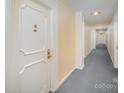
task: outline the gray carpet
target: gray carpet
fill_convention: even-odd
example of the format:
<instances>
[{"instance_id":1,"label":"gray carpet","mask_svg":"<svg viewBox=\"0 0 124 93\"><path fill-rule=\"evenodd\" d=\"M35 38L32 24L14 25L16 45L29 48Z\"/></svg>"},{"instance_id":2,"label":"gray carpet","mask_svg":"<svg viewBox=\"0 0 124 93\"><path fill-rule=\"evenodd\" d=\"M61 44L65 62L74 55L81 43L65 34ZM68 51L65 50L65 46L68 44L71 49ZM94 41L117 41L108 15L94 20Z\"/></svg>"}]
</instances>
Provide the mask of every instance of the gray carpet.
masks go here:
<instances>
[{"instance_id":1,"label":"gray carpet","mask_svg":"<svg viewBox=\"0 0 124 93\"><path fill-rule=\"evenodd\" d=\"M109 55L107 50L105 46L104 47L100 45L101 46L97 46L97 49L93 50L90 54L85 60L85 66L83 70L80 70L76 69L71 75L63 84L56 92L53 93L118 93L118 70L113 68L113 64L112 63Z\"/></svg>"}]
</instances>

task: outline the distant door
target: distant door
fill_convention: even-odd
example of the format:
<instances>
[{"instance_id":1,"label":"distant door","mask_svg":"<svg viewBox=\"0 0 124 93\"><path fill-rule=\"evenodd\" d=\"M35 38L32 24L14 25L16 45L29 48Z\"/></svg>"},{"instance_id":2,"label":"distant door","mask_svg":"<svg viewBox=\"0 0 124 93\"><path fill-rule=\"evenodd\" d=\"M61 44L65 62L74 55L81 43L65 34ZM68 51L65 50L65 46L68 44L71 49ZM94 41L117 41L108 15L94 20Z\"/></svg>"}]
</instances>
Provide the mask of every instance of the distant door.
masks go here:
<instances>
[{"instance_id":1,"label":"distant door","mask_svg":"<svg viewBox=\"0 0 124 93\"><path fill-rule=\"evenodd\" d=\"M19 68L20 66L20 73L19 71L20 77L20 87L21 93L48 93L50 89L50 76L49 66L49 62L48 55L46 54L50 54L49 43L49 33L48 35L50 28L49 24L50 18L49 11L44 7L39 5L32 2L33 3L27 4L26 4L21 8L20 19L20 23L21 27L20 32L20 61L21 59L20 63Z\"/></svg>"},{"instance_id":2,"label":"distant door","mask_svg":"<svg viewBox=\"0 0 124 93\"><path fill-rule=\"evenodd\" d=\"M107 39L106 34L107 36L106 31L96 31L96 45L102 44L106 44L107 43Z\"/></svg>"}]
</instances>

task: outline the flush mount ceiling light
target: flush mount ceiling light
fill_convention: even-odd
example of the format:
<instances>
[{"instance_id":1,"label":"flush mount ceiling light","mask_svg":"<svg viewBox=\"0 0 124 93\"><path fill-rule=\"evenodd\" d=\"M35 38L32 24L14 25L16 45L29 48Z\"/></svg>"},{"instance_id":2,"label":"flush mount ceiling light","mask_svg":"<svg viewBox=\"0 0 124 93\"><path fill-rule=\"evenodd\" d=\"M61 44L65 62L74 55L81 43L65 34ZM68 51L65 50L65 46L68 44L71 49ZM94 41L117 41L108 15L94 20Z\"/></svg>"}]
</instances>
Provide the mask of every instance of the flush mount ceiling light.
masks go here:
<instances>
[{"instance_id":1,"label":"flush mount ceiling light","mask_svg":"<svg viewBox=\"0 0 124 93\"><path fill-rule=\"evenodd\" d=\"M93 16L97 16L101 14L101 12L97 11L95 11L90 14Z\"/></svg>"}]
</instances>

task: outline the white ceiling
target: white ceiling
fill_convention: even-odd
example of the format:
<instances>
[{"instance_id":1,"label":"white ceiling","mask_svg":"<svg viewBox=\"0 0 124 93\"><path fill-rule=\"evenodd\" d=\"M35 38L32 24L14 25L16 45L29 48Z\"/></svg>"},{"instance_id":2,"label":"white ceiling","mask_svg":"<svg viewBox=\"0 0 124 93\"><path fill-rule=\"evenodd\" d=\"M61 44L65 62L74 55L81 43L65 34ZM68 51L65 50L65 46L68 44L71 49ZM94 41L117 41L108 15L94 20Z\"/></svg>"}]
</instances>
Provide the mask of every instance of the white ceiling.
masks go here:
<instances>
[{"instance_id":1,"label":"white ceiling","mask_svg":"<svg viewBox=\"0 0 124 93\"><path fill-rule=\"evenodd\" d=\"M69 4L75 9L78 11L82 11L86 22L87 23L91 25L103 24L107 24L110 23L114 14L117 9L118 4L118 0L64 0ZM90 13L94 11L99 11L102 13L98 16L91 16Z\"/></svg>"}]
</instances>

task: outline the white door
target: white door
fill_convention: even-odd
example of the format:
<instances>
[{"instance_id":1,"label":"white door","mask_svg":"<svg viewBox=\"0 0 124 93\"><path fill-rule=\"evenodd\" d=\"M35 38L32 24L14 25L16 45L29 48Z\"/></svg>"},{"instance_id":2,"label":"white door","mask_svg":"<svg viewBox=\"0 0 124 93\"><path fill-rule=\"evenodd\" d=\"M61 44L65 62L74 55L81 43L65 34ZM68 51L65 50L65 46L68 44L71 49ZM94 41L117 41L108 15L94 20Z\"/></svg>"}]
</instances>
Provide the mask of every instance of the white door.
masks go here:
<instances>
[{"instance_id":1,"label":"white door","mask_svg":"<svg viewBox=\"0 0 124 93\"><path fill-rule=\"evenodd\" d=\"M50 89L49 66L48 51L50 55L50 45L48 41L50 36L48 34L50 30L49 28L50 28L49 22L50 18L49 12L45 7L38 5L34 3L29 3L31 4L26 4L21 8L20 15L20 26L21 24L20 33L20 63L19 68L20 66L20 73L19 71L20 77L20 87L21 93L48 93Z\"/></svg>"},{"instance_id":2,"label":"white door","mask_svg":"<svg viewBox=\"0 0 124 93\"><path fill-rule=\"evenodd\" d=\"M106 40L107 42L106 38L107 40L106 35L106 31L96 31L96 45L101 44L106 44L107 43Z\"/></svg>"}]
</instances>

